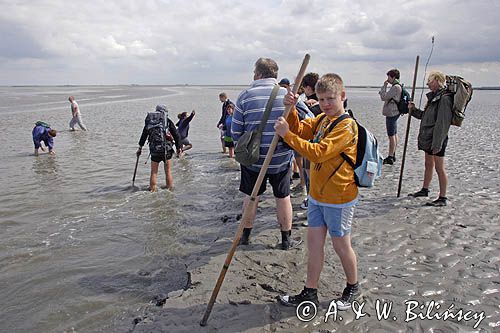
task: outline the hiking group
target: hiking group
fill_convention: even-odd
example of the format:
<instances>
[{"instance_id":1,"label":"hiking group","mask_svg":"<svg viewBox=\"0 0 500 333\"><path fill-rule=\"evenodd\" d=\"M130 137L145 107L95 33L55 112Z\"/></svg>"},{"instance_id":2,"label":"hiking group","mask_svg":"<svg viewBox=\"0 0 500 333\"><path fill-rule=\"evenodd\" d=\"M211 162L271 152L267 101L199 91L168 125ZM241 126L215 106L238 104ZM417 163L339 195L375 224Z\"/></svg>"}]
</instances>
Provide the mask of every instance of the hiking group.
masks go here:
<instances>
[{"instance_id":1,"label":"hiking group","mask_svg":"<svg viewBox=\"0 0 500 333\"><path fill-rule=\"evenodd\" d=\"M297 306L305 301L319 303L317 289L325 258L325 241L329 234L333 249L340 259L346 280L342 295L335 301L339 310L347 310L360 293L357 271L357 258L351 243L351 233L355 207L358 202L358 187L371 187L381 172L382 164L395 165L398 141L397 122L400 116L406 113L421 120L418 138L418 149L425 151L423 187L411 197L427 197L434 170L439 179L439 197L425 205L432 206L445 206L447 202L446 192L448 180L444 164L450 125L461 125L463 113L472 92L470 84L459 77L449 77L438 71L431 72L428 78L427 102L423 110L418 109L401 83L399 69L390 69L379 94L383 104L382 113L385 117L389 147L386 159L380 157L376 138L354 118L352 111L347 109L347 94L343 79L336 73L323 74L309 73L303 77L297 95L291 91L290 81L285 78L278 82L278 64L271 58L258 58L253 67L253 81L249 87L241 92L233 104L224 91L218 95L223 108L217 126L223 152L240 162L239 190L244 194L242 209L248 218L244 222L240 245L245 246L251 243L251 236L260 196L266 191L267 183L271 185L276 204L276 212L281 238L280 248L287 251L303 244L301 237L292 237L292 210L291 195L302 196L301 208L307 210L307 274L302 291L295 295L288 294L279 296L278 301L285 306ZM170 161L175 153L178 157L193 147L188 138L189 126L197 112L179 112L176 126L168 116L167 106L159 103L154 111L147 113L136 153L138 162L144 144L148 141L151 166L149 191L157 191L159 163L163 162L167 189L174 187ZM36 155L43 141L53 155L55 131L47 123L37 122L32 132ZM77 101L70 95L72 118L69 126L72 131L77 123L85 131ZM272 146L272 158L265 164L265 158ZM262 181L258 187L256 197L251 197L258 182ZM299 178L299 184L292 188L293 180ZM264 178L258 179L263 168L265 172ZM275 144L275 134L281 138Z\"/></svg>"},{"instance_id":2,"label":"hiking group","mask_svg":"<svg viewBox=\"0 0 500 333\"><path fill-rule=\"evenodd\" d=\"M287 306L297 306L306 300L319 305L317 290L325 256L325 244L327 233L331 239L333 249L340 259L347 283L336 303L338 310L347 310L360 293L357 271L357 259L351 243L351 229L355 207L358 201L358 187L372 187L374 181L380 174L382 164L395 165L398 142L397 121L401 115L408 114L421 120L418 138L418 149L425 152L424 184L421 190L409 195L413 197L426 197L429 193L429 186L435 168L438 175L440 192L437 199L425 204L429 206L443 206L447 204L446 192L447 178L444 166L444 155L448 140L448 132L456 111L454 97L457 91L451 91L445 74L435 71L430 73L427 83L430 91L427 95L428 100L423 110L418 109L410 99L410 95L399 81L400 73L398 69L389 70L385 81L379 92L383 104L382 113L386 118L386 126L389 145L387 157L383 160L378 151L377 141L373 135L356 121L351 110L347 110L347 95L343 80L338 74L330 73L320 76L316 73L308 73L303 77L297 96L290 92L290 82L286 78L278 82L278 66L274 60L260 57L254 65L254 80L250 87L241 92L234 105L223 92L219 97L223 104L221 119L217 125L221 130L221 139L224 153L227 141L236 146L236 159L241 165L239 190L244 193L243 210L250 209L239 244L248 246L260 196L265 192L267 181L271 186L276 203L276 212L281 234L281 249L286 250L300 246L302 239L291 237L292 208L290 194L305 196L300 208L307 209L307 276L302 291L295 295L287 294L277 297L280 303ZM280 136L255 199L251 194L275 134ZM259 138L258 158L247 162L252 155L252 137ZM469 83L468 90L463 97L466 101L461 110L462 114L472 91ZM294 173L298 173L299 184L290 190ZM291 110L287 117L282 117L286 106ZM224 122L228 117L232 118L229 126ZM467 87L467 82L454 76ZM245 149L239 148L238 144L244 144ZM238 153L245 155L239 158Z\"/></svg>"}]
</instances>

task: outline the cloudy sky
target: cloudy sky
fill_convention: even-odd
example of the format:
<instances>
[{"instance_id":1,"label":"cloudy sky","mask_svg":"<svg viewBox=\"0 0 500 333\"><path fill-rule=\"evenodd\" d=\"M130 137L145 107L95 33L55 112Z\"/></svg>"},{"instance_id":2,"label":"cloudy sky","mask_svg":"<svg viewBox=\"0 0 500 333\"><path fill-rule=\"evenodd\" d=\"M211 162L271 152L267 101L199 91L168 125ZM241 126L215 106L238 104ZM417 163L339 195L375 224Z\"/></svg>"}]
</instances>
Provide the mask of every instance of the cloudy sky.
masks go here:
<instances>
[{"instance_id":1,"label":"cloudy sky","mask_svg":"<svg viewBox=\"0 0 500 333\"><path fill-rule=\"evenodd\" d=\"M293 79L306 52L312 56L308 71L340 73L348 85L377 85L383 82L388 69L395 67L401 69L403 81L411 84L416 55L420 55L420 75L423 70L431 48L431 37L435 35L435 44L429 67L464 76L476 86L500 85L500 1L492 0L403 0L222 0L218 1L144 0L67 1L51 0L0 0L0 85L106 84L247 84L252 81L253 64L258 57L271 57L279 63L281 77Z\"/></svg>"}]
</instances>

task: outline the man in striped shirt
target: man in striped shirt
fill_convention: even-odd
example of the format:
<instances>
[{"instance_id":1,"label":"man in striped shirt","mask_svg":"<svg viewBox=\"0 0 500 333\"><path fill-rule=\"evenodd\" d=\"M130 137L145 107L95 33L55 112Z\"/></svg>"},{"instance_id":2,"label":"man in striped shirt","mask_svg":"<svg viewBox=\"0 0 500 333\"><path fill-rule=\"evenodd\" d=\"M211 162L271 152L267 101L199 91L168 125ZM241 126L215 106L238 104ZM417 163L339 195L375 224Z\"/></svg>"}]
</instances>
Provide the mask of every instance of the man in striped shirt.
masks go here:
<instances>
[{"instance_id":1,"label":"man in striped shirt","mask_svg":"<svg viewBox=\"0 0 500 333\"><path fill-rule=\"evenodd\" d=\"M278 66L274 60L267 58L259 58L255 64L254 75L254 81L249 88L240 93L235 105L235 109L232 121L232 137L236 144L239 138L246 132L256 130L260 123L273 88L277 84ZM287 250L300 244L301 240L291 239L292 209L290 197L290 169L292 157L292 150L281 142L279 142L274 152L273 157L267 170L266 175L258 192L256 199L257 203L260 195L265 192L267 181L271 184L276 201L278 222L281 226L282 243L280 248ZM276 119L282 115L285 109L283 99L287 92L286 88L280 88L271 110L269 118L263 130L260 148L260 157L256 164L246 167L241 165L240 191L246 194L243 204L243 210L249 207L250 197L266 155L268 151L275 133L274 126ZM244 229L240 244L247 245L256 213L256 204L250 213L250 218Z\"/></svg>"}]
</instances>

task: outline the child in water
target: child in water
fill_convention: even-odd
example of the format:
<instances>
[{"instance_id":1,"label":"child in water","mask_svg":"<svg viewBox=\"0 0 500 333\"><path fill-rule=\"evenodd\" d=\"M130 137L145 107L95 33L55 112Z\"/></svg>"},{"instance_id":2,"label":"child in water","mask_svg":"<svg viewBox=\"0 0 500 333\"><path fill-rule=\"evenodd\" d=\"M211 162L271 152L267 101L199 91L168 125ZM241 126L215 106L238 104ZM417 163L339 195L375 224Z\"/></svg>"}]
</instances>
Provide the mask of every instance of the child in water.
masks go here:
<instances>
[{"instance_id":1,"label":"child in water","mask_svg":"<svg viewBox=\"0 0 500 333\"><path fill-rule=\"evenodd\" d=\"M231 131L232 117L234 110L234 104L230 103L227 107L227 118L226 116L224 131L225 129L224 138L225 147L227 147L229 151L229 156L230 158L234 158L234 147L235 147L233 139L231 135Z\"/></svg>"},{"instance_id":2,"label":"child in water","mask_svg":"<svg viewBox=\"0 0 500 333\"><path fill-rule=\"evenodd\" d=\"M195 114L195 110L192 110L192 111L189 117L187 116L187 112L183 112L178 114L178 118L179 120L177 124L176 124L180 137L181 148L183 152L192 148L192 145L188 139L189 124L192 119L194 118Z\"/></svg>"}]
</instances>

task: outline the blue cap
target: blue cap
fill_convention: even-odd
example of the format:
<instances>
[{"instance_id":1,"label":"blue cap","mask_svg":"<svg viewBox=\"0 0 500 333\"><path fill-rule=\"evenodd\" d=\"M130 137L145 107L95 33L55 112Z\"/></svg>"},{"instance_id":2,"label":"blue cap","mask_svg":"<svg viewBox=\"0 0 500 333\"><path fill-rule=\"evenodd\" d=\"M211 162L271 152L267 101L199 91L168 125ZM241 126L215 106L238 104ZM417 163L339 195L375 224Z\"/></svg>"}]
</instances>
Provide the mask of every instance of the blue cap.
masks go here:
<instances>
[{"instance_id":1,"label":"blue cap","mask_svg":"<svg viewBox=\"0 0 500 333\"><path fill-rule=\"evenodd\" d=\"M286 78L284 78L280 80L279 85L290 85L290 81Z\"/></svg>"}]
</instances>

